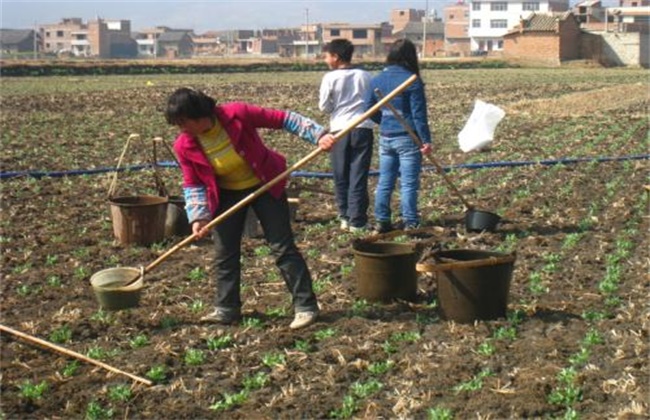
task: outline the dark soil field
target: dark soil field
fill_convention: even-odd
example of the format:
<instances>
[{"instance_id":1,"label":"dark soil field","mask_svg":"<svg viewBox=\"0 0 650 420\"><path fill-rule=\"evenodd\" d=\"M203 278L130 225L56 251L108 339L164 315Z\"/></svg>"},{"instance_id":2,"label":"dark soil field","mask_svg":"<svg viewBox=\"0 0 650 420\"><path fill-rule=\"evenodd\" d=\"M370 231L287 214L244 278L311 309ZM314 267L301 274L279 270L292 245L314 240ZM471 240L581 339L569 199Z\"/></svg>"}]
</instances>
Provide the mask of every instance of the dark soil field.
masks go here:
<instances>
[{"instance_id":1,"label":"dark soil field","mask_svg":"<svg viewBox=\"0 0 650 420\"><path fill-rule=\"evenodd\" d=\"M629 69L424 71L436 157L449 170L447 174L468 201L503 218L495 232L470 232L465 229L463 204L429 164L423 173L419 206L425 226L420 231L375 237L339 231L327 158L323 155L290 179L299 200L294 226L296 238L312 272L322 312L320 320L304 330L289 330L293 312L282 279L262 238L246 237L243 246L243 322L232 326L203 325L198 319L211 309L214 293L211 242L202 240L180 249L148 274L139 307L120 311L102 311L88 282L92 274L108 267L144 267L184 238L172 236L149 247L119 245L115 239L107 199L113 172L92 173L94 169L114 168L129 136L136 133L123 164L146 164L151 157L153 137L171 144L176 131L165 124L161 113L167 96L178 86L202 88L220 101L242 100L300 112L326 124L328 119L316 109L320 73L20 78L3 78L0 88L0 134L2 141L0 244L2 248L0 314L0 419L118 418L187 419L355 418L502 419L507 418L636 419L649 418L649 289L648 71ZM354 241L378 241L416 244L425 263L436 250L468 249L516 255L506 317L461 324L442 317L435 275L419 272L416 299L380 303L359 297ZM476 98L500 106L507 112L489 149L463 154L455 138L469 116ZM120 173L116 186L121 194L157 193L151 169ZM281 132L264 132L267 142L296 162L312 150L312 146ZM36 337L136 376L113 372L6 332L6 327ZM170 194L180 194L180 171L172 166L159 169ZM172 161L162 148L157 160Z\"/></svg>"}]
</instances>

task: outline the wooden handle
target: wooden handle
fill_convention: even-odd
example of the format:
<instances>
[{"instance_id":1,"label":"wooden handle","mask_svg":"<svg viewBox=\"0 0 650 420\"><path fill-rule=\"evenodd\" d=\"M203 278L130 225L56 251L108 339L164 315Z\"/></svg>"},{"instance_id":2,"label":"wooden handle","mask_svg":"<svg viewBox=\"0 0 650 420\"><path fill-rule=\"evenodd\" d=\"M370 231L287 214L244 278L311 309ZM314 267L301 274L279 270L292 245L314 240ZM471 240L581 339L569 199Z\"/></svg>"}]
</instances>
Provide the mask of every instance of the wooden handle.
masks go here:
<instances>
[{"instance_id":1,"label":"wooden handle","mask_svg":"<svg viewBox=\"0 0 650 420\"><path fill-rule=\"evenodd\" d=\"M439 163L430 153L426 155L436 168L451 189L460 199L468 210L470 210L474 208L464 197L451 181L446 174L443 167ZM389 102L385 105L394 114L395 118L399 121L409 134L418 147L422 147L423 143L421 140L404 118ZM375 92L378 97L381 98L383 93L376 87Z\"/></svg>"},{"instance_id":2,"label":"wooden handle","mask_svg":"<svg viewBox=\"0 0 650 420\"><path fill-rule=\"evenodd\" d=\"M49 342L13 329L0 324L0 331L6 332L26 340L30 342L38 344L47 348L83 361L103 368L112 372L127 376L134 380L149 386L153 385L152 381L139 377L88 357L84 355L67 349Z\"/></svg>"},{"instance_id":3,"label":"wooden handle","mask_svg":"<svg viewBox=\"0 0 650 420\"><path fill-rule=\"evenodd\" d=\"M283 172L218 216L205 226L206 230L212 228L249 204L282 180L298 169L304 166L324 151L324 150L318 147L300 160L292 165ZM413 75L378 102L364 113L351 122L348 126L334 135L334 141L337 142L349 132L376 112L389 101L394 97L400 93L417 79L417 75ZM142 274L146 274L174 253L195 240L197 235L192 234L160 256L146 267L144 269ZM138 280L139 276L123 285L126 286Z\"/></svg>"},{"instance_id":4,"label":"wooden handle","mask_svg":"<svg viewBox=\"0 0 650 420\"><path fill-rule=\"evenodd\" d=\"M489 257L481 260L453 262L436 264L432 264L416 263L416 271L421 272L425 272L446 271L456 269L476 268L486 266L491 266L501 264L515 262L516 257L512 255L508 256L502 257Z\"/></svg>"}]
</instances>

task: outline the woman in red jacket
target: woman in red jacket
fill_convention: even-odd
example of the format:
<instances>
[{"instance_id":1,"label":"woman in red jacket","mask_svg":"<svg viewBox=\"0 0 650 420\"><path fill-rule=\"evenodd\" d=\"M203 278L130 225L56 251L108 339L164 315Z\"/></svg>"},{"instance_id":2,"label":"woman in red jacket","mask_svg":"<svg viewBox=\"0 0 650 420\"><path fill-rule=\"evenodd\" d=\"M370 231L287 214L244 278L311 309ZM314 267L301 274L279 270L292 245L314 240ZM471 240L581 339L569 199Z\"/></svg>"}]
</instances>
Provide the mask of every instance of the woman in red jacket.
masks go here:
<instances>
[{"instance_id":1,"label":"woman in red jacket","mask_svg":"<svg viewBox=\"0 0 650 420\"><path fill-rule=\"evenodd\" d=\"M328 151L334 143L334 137L313 121L293 112L270 109L239 102L216 105L215 100L201 92L187 88L182 88L175 91L168 99L165 116L168 123L179 127L181 132L173 145L183 173L183 186L187 215L194 234L199 238L206 236L209 231L204 227L213 219L286 170L286 159L282 155L266 146L259 135L258 128L284 129ZM258 217L279 269L293 298L295 317L290 327L294 329L312 324L317 318L319 309L313 289L311 276L305 261L295 244L290 222L288 201L285 190L286 179L275 185L250 204ZM215 269L216 273L217 293L214 311L203 317L202 321L230 324L241 319L240 278L241 240L245 223L246 209L242 209L216 226L212 234L216 247Z\"/></svg>"}]
</instances>

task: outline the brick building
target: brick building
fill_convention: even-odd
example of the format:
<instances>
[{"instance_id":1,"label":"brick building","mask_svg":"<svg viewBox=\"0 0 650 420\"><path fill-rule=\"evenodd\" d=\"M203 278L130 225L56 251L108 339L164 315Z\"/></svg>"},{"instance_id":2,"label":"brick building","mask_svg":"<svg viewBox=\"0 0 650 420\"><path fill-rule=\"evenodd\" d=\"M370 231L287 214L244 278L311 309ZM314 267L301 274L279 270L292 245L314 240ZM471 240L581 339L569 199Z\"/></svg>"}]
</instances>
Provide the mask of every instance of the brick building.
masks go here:
<instances>
[{"instance_id":1,"label":"brick building","mask_svg":"<svg viewBox=\"0 0 650 420\"><path fill-rule=\"evenodd\" d=\"M525 61L529 63L536 63L548 65L559 65L563 61L580 58L581 31L579 23L575 16L572 12L564 12L560 13L534 13L527 18L521 20L519 25L504 35L504 42L503 53L504 57Z\"/></svg>"},{"instance_id":2,"label":"brick building","mask_svg":"<svg viewBox=\"0 0 650 420\"><path fill-rule=\"evenodd\" d=\"M444 35L445 39L444 46L445 51L450 55L470 55L469 20L469 5L462 0L457 3L450 5L444 7L443 16L444 14Z\"/></svg>"}]
</instances>

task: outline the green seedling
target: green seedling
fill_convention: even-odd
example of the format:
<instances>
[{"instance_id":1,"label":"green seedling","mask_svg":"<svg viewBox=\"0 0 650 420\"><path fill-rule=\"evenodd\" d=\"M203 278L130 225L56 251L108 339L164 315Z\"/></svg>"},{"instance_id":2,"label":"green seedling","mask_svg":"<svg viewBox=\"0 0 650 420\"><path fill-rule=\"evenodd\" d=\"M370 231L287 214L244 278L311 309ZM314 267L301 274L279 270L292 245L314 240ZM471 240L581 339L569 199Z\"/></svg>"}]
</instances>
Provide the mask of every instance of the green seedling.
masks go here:
<instances>
[{"instance_id":1,"label":"green seedling","mask_svg":"<svg viewBox=\"0 0 650 420\"><path fill-rule=\"evenodd\" d=\"M115 356L119 354L119 350L115 349L116 350L107 351L100 347L96 346L92 347L88 350L86 355L91 358L97 360L105 360Z\"/></svg>"},{"instance_id":2,"label":"green seedling","mask_svg":"<svg viewBox=\"0 0 650 420\"><path fill-rule=\"evenodd\" d=\"M153 367L146 373L146 377L151 380L157 383L159 383L165 380L166 376L166 369L164 365L158 365Z\"/></svg>"},{"instance_id":3,"label":"green seedling","mask_svg":"<svg viewBox=\"0 0 650 420\"><path fill-rule=\"evenodd\" d=\"M72 337L72 332L68 326L66 325L56 329L49 335L49 340L52 342L62 344L66 343L70 341Z\"/></svg>"},{"instance_id":4,"label":"green seedling","mask_svg":"<svg viewBox=\"0 0 650 420\"><path fill-rule=\"evenodd\" d=\"M119 384L108 388L108 396L111 401L120 402L125 402L132 398L132 392L130 387L123 384Z\"/></svg>"},{"instance_id":5,"label":"green seedling","mask_svg":"<svg viewBox=\"0 0 650 420\"><path fill-rule=\"evenodd\" d=\"M24 381L20 386L20 395L24 398L31 400L37 400L41 399L48 388L48 385L46 381L42 381L38 384L34 384L30 381Z\"/></svg>"},{"instance_id":6,"label":"green seedling","mask_svg":"<svg viewBox=\"0 0 650 420\"><path fill-rule=\"evenodd\" d=\"M503 326L498 328L498 329L494 331L493 336L496 339L507 339L514 340L516 337L517 333L515 328L510 326Z\"/></svg>"},{"instance_id":7,"label":"green seedling","mask_svg":"<svg viewBox=\"0 0 650 420\"><path fill-rule=\"evenodd\" d=\"M259 329L263 328L264 324L262 320L258 318L251 317L247 317L242 320L242 326L247 327L245 328Z\"/></svg>"},{"instance_id":8,"label":"green seedling","mask_svg":"<svg viewBox=\"0 0 650 420\"><path fill-rule=\"evenodd\" d=\"M407 342L412 343L416 342L421 339L421 334L416 331L406 331L404 332L397 332L391 335L390 340L394 342Z\"/></svg>"},{"instance_id":9,"label":"green seedling","mask_svg":"<svg viewBox=\"0 0 650 420\"><path fill-rule=\"evenodd\" d=\"M562 249L568 250L574 248L580 240L582 236L580 233L569 233L565 238L562 244Z\"/></svg>"},{"instance_id":10,"label":"green seedling","mask_svg":"<svg viewBox=\"0 0 650 420\"><path fill-rule=\"evenodd\" d=\"M60 277L55 275L49 275L46 280L48 285L51 287L61 287L62 283Z\"/></svg>"},{"instance_id":11,"label":"green seedling","mask_svg":"<svg viewBox=\"0 0 650 420\"><path fill-rule=\"evenodd\" d=\"M73 360L67 364L66 365L61 372L61 375L66 378L72 377L78 371L79 367L79 363L77 360Z\"/></svg>"},{"instance_id":12,"label":"green seedling","mask_svg":"<svg viewBox=\"0 0 650 420\"><path fill-rule=\"evenodd\" d=\"M372 375L377 376L381 376L392 368L396 363L388 358L387 360L370 364L367 369Z\"/></svg>"},{"instance_id":13,"label":"green seedling","mask_svg":"<svg viewBox=\"0 0 650 420\"><path fill-rule=\"evenodd\" d=\"M486 341L478 345L476 352L479 354L487 357L492 355L496 352L496 348L490 341Z\"/></svg>"},{"instance_id":14,"label":"green seedling","mask_svg":"<svg viewBox=\"0 0 650 420\"><path fill-rule=\"evenodd\" d=\"M114 413L113 408L104 408L99 402L95 401L91 401L88 405L86 411L85 420L96 420L109 419L113 417Z\"/></svg>"},{"instance_id":15,"label":"green seedling","mask_svg":"<svg viewBox=\"0 0 650 420\"><path fill-rule=\"evenodd\" d=\"M571 356L568 359L572 366L581 366L585 365L588 361L590 356L590 351L588 348L582 347L581 348L578 352Z\"/></svg>"},{"instance_id":16,"label":"green seedling","mask_svg":"<svg viewBox=\"0 0 650 420\"><path fill-rule=\"evenodd\" d=\"M294 348L299 351L306 353L310 352L312 350L312 346L308 340L296 340L294 344Z\"/></svg>"},{"instance_id":17,"label":"green seedling","mask_svg":"<svg viewBox=\"0 0 650 420\"><path fill-rule=\"evenodd\" d=\"M205 359L205 353L200 349L194 349L190 348L185 351L183 359L186 364L192 366L198 366L204 363Z\"/></svg>"},{"instance_id":18,"label":"green seedling","mask_svg":"<svg viewBox=\"0 0 650 420\"><path fill-rule=\"evenodd\" d=\"M95 321L97 321L104 324L108 324L112 322L112 317L110 313L109 312L102 309L99 309L99 310L92 315L91 314L90 320Z\"/></svg>"},{"instance_id":19,"label":"green seedling","mask_svg":"<svg viewBox=\"0 0 650 420\"><path fill-rule=\"evenodd\" d=\"M582 317L585 320L591 322L604 320L608 318L608 316L606 313L599 311L592 311L591 310L583 312Z\"/></svg>"},{"instance_id":20,"label":"green seedling","mask_svg":"<svg viewBox=\"0 0 650 420\"><path fill-rule=\"evenodd\" d=\"M573 384L577 377L577 372L575 368L573 367L567 367L569 368L564 368L558 372L557 376L557 380L562 383L567 384Z\"/></svg>"},{"instance_id":21,"label":"green seedling","mask_svg":"<svg viewBox=\"0 0 650 420\"><path fill-rule=\"evenodd\" d=\"M141 348L149 344L149 340L147 336L143 334L140 334L129 340L129 343L130 347L134 349Z\"/></svg>"},{"instance_id":22,"label":"green seedling","mask_svg":"<svg viewBox=\"0 0 650 420\"><path fill-rule=\"evenodd\" d=\"M219 411L225 411L230 409L234 407L242 405L248 398L248 391L244 390L234 394L224 393L223 399L208 407L210 410Z\"/></svg>"},{"instance_id":23,"label":"green seedling","mask_svg":"<svg viewBox=\"0 0 650 420\"><path fill-rule=\"evenodd\" d=\"M12 274L20 275L23 274L27 273L32 267L32 263L31 262L28 262L18 265L12 269Z\"/></svg>"},{"instance_id":24,"label":"green seedling","mask_svg":"<svg viewBox=\"0 0 650 420\"><path fill-rule=\"evenodd\" d=\"M331 278L328 276L326 277L321 279L315 280L313 284L313 288L315 293L318 294L325 292L332 282Z\"/></svg>"},{"instance_id":25,"label":"green seedling","mask_svg":"<svg viewBox=\"0 0 650 420\"><path fill-rule=\"evenodd\" d=\"M328 329L324 329L314 332L314 337L317 341L321 341L327 338L333 337L336 333L336 330L332 328L326 328Z\"/></svg>"},{"instance_id":26,"label":"green seedling","mask_svg":"<svg viewBox=\"0 0 650 420\"><path fill-rule=\"evenodd\" d=\"M397 345L393 342L389 340L387 340L382 344L382 348L386 354L392 354L397 353L398 349Z\"/></svg>"},{"instance_id":27,"label":"green seedling","mask_svg":"<svg viewBox=\"0 0 650 420\"><path fill-rule=\"evenodd\" d=\"M209 350L213 351L226 348L233 344L233 340L232 336L228 334L229 335L225 335L218 337L211 337L206 340L206 343Z\"/></svg>"},{"instance_id":28,"label":"green seedling","mask_svg":"<svg viewBox=\"0 0 650 420\"><path fill-rule=\"evenodd\" d=\"M602 337L598 331L594 329L590 329L586 334L582 342L583 346L585 346L589 347L595 345L602 344L604 341Z\"/></svg>"},{"instance_id":29,"label":"green seedling","mask_svg":"<svg viewBox=\"0 0 650 420\"><path fill-rule=\"evenodd\" d=\"M52 266L56 265L58 261L58 256L54 255L47 255L46 258L45 262L45 266L51 267Z\"/></svg>"},{"instance_id":30,"label":"green seedling","mask_svg":"<svg viewBox=\"0 0 650 420\"><path fill-rule=\"evenodd\" d=\"M287 311L286 307L282 306L283 307L271 308L266 311L266 315L273 318L277 318L284 317L287 315Z\"/></svg>"},{"instance_id":31,"label":"green seedling","mask_svg":"<svg viewBox=\"0 0 650 420\"><path fill-rule=\"evenodd\" d=\"M199 299L195 299L190 303L189 308L192 313L198 313L203 311L205 307L205 305L203 301Z\"/></svg>"},{"instance_id":32,"label":"green seedling","mask_svg":"<svg viewBox=\"0 0 650 420\"><path fill-rule=\"evenodd\" d=\"M351 389L354 396L360 399L364 399L373 394L377 392L383 388L383 384L375 379L370 379L365 382L356 382L352 384Z\"/></svg>"},{"instance_id":33,"label":"green seedling","mask_svg":"<svg viewBox=\"0 0 650 420\"><path fill-rule=\"evenodd\" d=\"M352 316L360 316L364 314L369 308L370 306L368 302L364 299L360 299L355 301L352 306L351 312Z\"/></svg>"},{"instance_id":34,"label":"green seedling","mask_svg":"<svg viewBox=\"0 0 650 420\"><path fill-rule=\"evenodd\" d=\"M549 291L548 287L544 286L542 282L542 274L539 272L534 272L529 275L529 289L532 294L537 295L548 292Z\"/></svg>"},{"instance_id":35,"label":"green seedling","mask_svg":"<svg viewBox=\"0 0 650 420\"><path fill-rule=\"evenodd\" d=\"M350 276L354 269L354 266L350 264L343 264L340 269L340 272L343 277L347 277Z\"/></svg>"},{"instance_id":36,"label":"green seedling","mask_svg":"<svg viewBox=\"0 0 650 420\"><path fill-rule=\"evenodd\" d=\"M277 352L270 352L262 355L262 362L266 367L272 368L276 366L283 365L286 363L286 357L284 354Z\"/></svg>"},{"instance_id":37,"label":"green seedling","mask_svg":"<svg viewBox=\"0 0 650 420\"><path fill-rule=\"evenodd\" d=\"M271 255L271 249L270 247L266 245L262 245L255 248L254 251L255 256L260 257L266 257Z\"/></svg>"},{"instance_id":38,"label":"green seedling","mask_svg":"<svg viewBox=\"0 0 650 420\"><path fill-rule=\"evenodd\" d=\"M330 417L340 419L347 419L351 417L357 409L357 403L352 395L346 395L343 399L342 406L338 409L331 411L329 414Z\"/></svg>"},{"instance_id":39,"label":"green seedling","mask_svg":"<svg viewBox=\"0 0 650 420\"><path fill-rule=\"evenodd\" d=\"M453 420L453 413L450 409L441 407L430 408L427 412L427 420Z\"/></svg>"},{"instance_id":40,"label":"green seedling","mask_svg":"<svg viewBox=\"0 0 650 420\"><path fill-rule=\"evenodd\" d=\"M550 404L561 405L567 407L571 406L582 399L582 390L578 387L574 385L566 385L561 387L553 389L548 397L548 401Z\"/></svg>"},{"instance_id":41,"label":"green seedling","mask_svg":"<svg viewBox=\"0 0 650 420\"><path fill-rule=\"evenodd\" d=\"M562 416L563 420L576 420L580 418L578 412L574 409L571 407L567 407L563 417Z\"/></svg>"},{"instance_id":42,"label":"green seedling","mask_svg":"<svg viewBox=\"0 0 650 420\"><path fill-rule=\"evenodd\" d=\"M187 276L189 280L193 282L197 282L201 281L207 277L207 274L203 268L199 267L196 267L190 271Z\"/></svg>"},{"instance_id":43,"label":"green seedling","mask_svg":"<svg viewBox=\"0 0 650 420\"><path fill-rule=\"evenodd\" d=\"M483 379L493 375L492 371L488 368L478 373L478 374L468 381L460 384L454 387L454 389L457 393L465 391L475 391L480 390L483 386Z\"/></svg>"},{"instance_id":44,"label":"green seedling","mask_svg":"<svg viewBox=\"0 0 650 420\"><path fill-rule=\"evenodd\" d=\"M87 267L83 266L78 266L78 267L74 269L73 276L76 280L83 280L89 277L91 273L89 269Z\"/></svg>"},{"instance_id":45,"label":"green seedling","mask_svg":"<svg viewBox=\"0 0 650 420\"><path fill-rule=\"evenodd\" d=\"M266 386L270 383L270 376L263 372L259 372L255 374L256 375L245 377L242 383L245 390L250 391L264 388Z\"/></svg>"}]
</instances>

